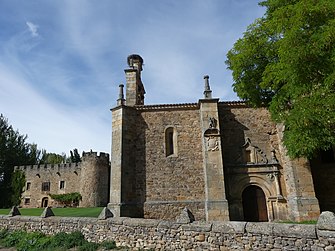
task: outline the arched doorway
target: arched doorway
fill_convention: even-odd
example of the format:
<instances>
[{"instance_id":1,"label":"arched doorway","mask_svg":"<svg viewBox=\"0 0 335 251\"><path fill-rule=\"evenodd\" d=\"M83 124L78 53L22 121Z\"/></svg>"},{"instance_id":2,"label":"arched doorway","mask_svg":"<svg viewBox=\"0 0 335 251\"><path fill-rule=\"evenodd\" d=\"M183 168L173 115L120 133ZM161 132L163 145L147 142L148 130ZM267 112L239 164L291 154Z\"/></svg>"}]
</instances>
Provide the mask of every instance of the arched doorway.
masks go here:
<instances>
[{"instance_id":1,"label":"arched doorway","mask_svg":"<svg viewBox=\"0 0 335 251\"><path fill-rule=\"evenodd\" d=\"M48 197L44 197L42 200L41 207L45 208L46 207L48 206Z\"/></svg>"},{"instance_id":2,"label":"arched doorway","mask_svg":"<svg viewBox=\"0 0 335 251\"><path fill-rule=\"evenodd\" d=\"M252 185L245 188L242 194L242 199L244 218L245 221L257 222L262 221L268 221L268 219L266 201L265 195L262 189L257 186Z\"/></svg>"}]
</instances>

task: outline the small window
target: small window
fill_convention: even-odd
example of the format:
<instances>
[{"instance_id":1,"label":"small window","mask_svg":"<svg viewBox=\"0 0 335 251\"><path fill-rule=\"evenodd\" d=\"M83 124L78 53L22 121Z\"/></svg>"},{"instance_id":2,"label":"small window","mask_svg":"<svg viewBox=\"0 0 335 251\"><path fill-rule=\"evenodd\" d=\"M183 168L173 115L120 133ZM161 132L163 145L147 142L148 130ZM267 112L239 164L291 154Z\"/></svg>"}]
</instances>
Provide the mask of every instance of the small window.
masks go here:
<instances>
[{"instance_id":1,"label":"small window","mask_svg":"<svg viewBox=\"0 0 335 251\"><path fill-rule=\"evenodd\" d=\"M166 129L165 134L165 140L166 156L176 155L177 151L177 139L175 129L172 127L170 127Z\"/></svg>"},{"instance_id":2,"label":"small window","mask_svg":"<svg viewBox=\"0 0 335 251\"><path fill-rule=\"evenodd\" d=\"M31 187L31 182L27 182L26 185L26 191L29 191Z\"/></svg>"},{"instance_id":3,"label":"small window","mask_svg":"<svg viewBox=\"0 0 335 251\"><path fill-rule=\"evenodd\" d=\"M59 189L64 189L65 187L65 181L61 181L60 180Z\"/></svg>"},{"instance_id":4,"label":"small window","mask_svg":"<svg viewBox=\"0 0 335 251\"><path fill-rule=\"evenodd\" d=\"M50 191L50 182L43 182L42 185L42 191Z\"/></svg>"},{"instance_id":5,"label":"small window","mask_svg":"<svg viewBox=\"0 0 335 251\"><path fill-rule=\"evenodd\" d=\"M24 203L25 205L29 205L30 203L30 198L24 198Z\"/></svg>"}]
</instances>

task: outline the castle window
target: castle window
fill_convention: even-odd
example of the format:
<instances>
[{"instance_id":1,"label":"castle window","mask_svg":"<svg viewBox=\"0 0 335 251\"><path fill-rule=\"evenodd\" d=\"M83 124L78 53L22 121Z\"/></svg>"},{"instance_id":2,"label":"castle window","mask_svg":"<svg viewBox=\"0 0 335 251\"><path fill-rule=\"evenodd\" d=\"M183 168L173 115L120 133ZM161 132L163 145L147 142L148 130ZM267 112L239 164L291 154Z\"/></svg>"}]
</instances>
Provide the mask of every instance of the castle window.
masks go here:
<instances>
[{"instance_id":1,"label":"castle window","mask_svg":"<svg viewBox=\"0 0 335 251\"><path fill-rule=\"evenodd\" d=\"M42 185L42 191L50 191L50 182L43 182Z\"/></svg>"},{"instance_id":2,"label":"castle window","mask_svg":"<svg viewBox=\"0 0 335 251\"><path fill-rule=\"evenodd\" d=\"M165 132L165 142L166 156L176 155L177 153L177 138L175 130L173 127L168 127Z\"/></svg>"},{"instance_id":3,"label":"castle window","mask_svg":"<svg viewBox=\"0 0 335 251\"><path fill-rule=\"evenodd\" d=\"M30 203L30 198L26 197L25 199L24 197L24 203L25 205L29 205Z\"/></svg>"},{"instance_id":4,"label":"castle window","mask_svg":"<svg viewBox=\"0 0 335 251\"><path fill-rule=\"evenodd\" d=\"M31 182L27 182L26 185L26 191L29 191L31 186Z\"/></svg>"},{"instance_id":5,"label":"castle window","mask_svg":"<svg viewBox=\"0 0 335 251\"><path fill-rule=\"evenodd\" d=\"M65 181L60 181L59 185L59 189L64 189L65 187Z\"/></svg>"}]
</instances>

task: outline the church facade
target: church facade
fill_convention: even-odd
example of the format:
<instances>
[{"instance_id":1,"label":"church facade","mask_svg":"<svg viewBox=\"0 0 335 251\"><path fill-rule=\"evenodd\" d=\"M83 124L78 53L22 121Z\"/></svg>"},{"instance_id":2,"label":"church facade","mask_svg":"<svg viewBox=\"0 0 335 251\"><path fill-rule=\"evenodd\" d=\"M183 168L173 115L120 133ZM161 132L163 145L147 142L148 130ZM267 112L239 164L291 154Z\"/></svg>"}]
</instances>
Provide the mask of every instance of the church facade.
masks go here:
<instances>
[{"instance_id":1,"label":"church facade","mask_svg":"<svg viewBox=\"0 0 335 251\"><path fill-rule=\"evenodd\" d=\"M293 160L288 157L282 139L285 128L271 121L269 111L264 108L251 108L243 102L223 102L213 97L208 76L204 76L204 87L203 98L194 103L153 105L144 105L145 90L141 78L143 59L138 55L129 55L128 60L129 68L125 70L126 78L126 88L121 84L116 107L112 108L112 147L110 201L108 206L116 215L123 216L169 219L175 218L186 206L198 220L237 220L260 221L287 220L300 221L316 219L321 211L315 193L309 160L303 158Z\"/></svg>"}]
</instances>

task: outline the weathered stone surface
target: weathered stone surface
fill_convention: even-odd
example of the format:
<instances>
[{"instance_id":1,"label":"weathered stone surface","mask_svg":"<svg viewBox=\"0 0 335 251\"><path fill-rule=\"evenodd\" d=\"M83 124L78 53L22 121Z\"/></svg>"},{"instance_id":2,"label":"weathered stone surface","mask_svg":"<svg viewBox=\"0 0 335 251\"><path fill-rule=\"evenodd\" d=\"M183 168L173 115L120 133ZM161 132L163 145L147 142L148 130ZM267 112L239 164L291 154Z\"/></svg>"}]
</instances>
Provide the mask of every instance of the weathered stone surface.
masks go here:
<instances>
[{"instance_id":1,"label":"weathered stone surface","mask_svg":"<svg viewBox=\"0 0 335 251\"><path fill-rule=\"evenodd\" d=\"M183 230L186 230L198 232L209 232L211 230L212 226L212 224L211 223L201 222L192 222L194 223L186 224L181 226Z\"/></svg>"},{"instance_id":2,"label":"weathered stone surface","mask_svg":"<svg viewBox=\"0 0 335 251\"><path fill-rule=\"evenodd\" d=\"M317 224L316 226L318 230L326 230L335 231L335 215L334 213L329 211L324 211L326 212L322 212L318 219Z\"/></svg>"},{"instance_id":3,"label":"weathered stone surface","mask_svg":"<svg viewBox=\"0 0 335 251\"><path fill-rule=\"evenodd\" d=\"M105 219L110 218L114 216L112 212L106 207L104 207L98 217L98 219Z\"/></svg>"},{"instance_id":4,"label":"weathered stone surface","mask_svg":"<svg viewBox=\"0 0 335 251\"><path fill-rule=\"evenodd\" d=\"M160 220L152 219L129 218L123 221L123 224L127 226L133 226L138 227L136 226L147 227L157 227L160 222Z\"/></svg>"},{"instance_id":5,"label":"weathered stone surface","mask_svg":"<svg viewBox=\"0 0 335 251\"><path fill-rule=\"evenodd\" d=\"M269 223L268 224L273 226L274 234L265 232L267 226L260 224L241 222L213 222L211 228L211 224L203 222L195 222L188 224L181 224L174 222L129 218L111 218L104 220L100 220L96 218L88 218L72 217L68 218L56 217L45 218L37 217L18 216L14 217L0 216L0 229L7 229L11 231L17 230L38 231L51 235L63 231L68 232L81 231L87 240L95 242L101 242L105 240L113 240L119 245L128 246L130 250L146 249L163 250L279 250L333 250L335 242L335 237L326 237L329 236L334 236L335 231L318 230L329 233L323 237L310 234L309 232L314 225ZM244 231L245 226L249 231ZM118 222L118 225L112 222ZM298 231L302 233L297 234Z\"/></svg>"},{"instance_id":6,"label":"weathered stone surface","mask_svg":"<svg viewBox=\"0 0 335 251\"><path fill-rule=\"evenodd\" d=\"M261 234L272 235L273 233L273 225L272 223L264 222L248 222L245 228L247 233L256 234Z\"/></svg>"},{"instance_id":7,"label":"weathered stone surface","mask_svg":"<svg viewBox=\"0 0 335 251\"><path fill-rule=\"evenodd\" d=\"M316 230L315 225L301 224L293 224L277 223L273 223L273 235L276 236L296 237L301 238L316 238Z\"/></svg>"},{"instance_id":8,"label":"weathered stone surface","mask_svg":"<svg viewBox=\"0 0 335 251\"><path fill-rule=\"evenodd\" d=\"M241 234L245 233L245 230L246 222L240 222L229 221L225 222L213 222L212 228L213 232L216 232L229 234L236 233Z\"/></svg>"},{"instance_id":9,"label":"weathered stone surface","mask_svg":"<svg viewBox=\"0 0 335 251\"><path fill-rule=\"evenodd\" d=\"M55 216L51 208L50 207L46 207L43 211L41 215L42 218L46 218L48 217Z\"/></svg>"}]
</instances>

